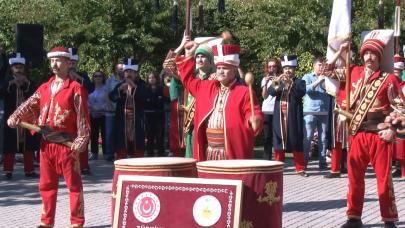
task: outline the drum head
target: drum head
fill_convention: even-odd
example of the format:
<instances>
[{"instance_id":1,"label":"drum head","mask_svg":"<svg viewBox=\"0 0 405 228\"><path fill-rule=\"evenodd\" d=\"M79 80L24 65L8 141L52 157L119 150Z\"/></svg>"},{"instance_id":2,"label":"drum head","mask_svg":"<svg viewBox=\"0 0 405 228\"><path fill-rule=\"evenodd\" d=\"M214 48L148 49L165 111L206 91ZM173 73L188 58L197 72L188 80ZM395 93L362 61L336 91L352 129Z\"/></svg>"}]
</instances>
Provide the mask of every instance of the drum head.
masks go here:
<instances>
[{"instance_id":1,"label":"drum head","mask_svg":"<svg viewBox=\"0 0 405 228\"><path fill-rule=\"evenodd\" d=\"M187 166L192 165L196 163L196 160L191 158L175 157L147 157L143 158L137 158L121 159L114 162L115 166L118 167L160 167L183 166Z\"/></svg>"},{"instance_id":2,"label":"drum head","mask_svg":"<svg viewBox=\"0 0 405 228\"><path fill-rule=\"evenodd\" d=\"M198 171L207 172L213 171L214 172L267 172L282 171L284 164L285 163L277 161L259 160L252 160L245 159L241 160L215 160L200 162L197 163L197 167Z\"/></svg>"},{"instance_id":3,"label":"drum head","mask_svg":"<svg viewBox=\"0 0 405 228\"><path fill-rule=\"evenodd\" d=\"M267 167L272 166L270 167L279 166L283 166L284 164L285 163L279 161L259 160L239 159L235 159L237 160L215 160L200 162L197 163L197 166L206 167L213 167L234 168L238 168L257 167Z\"/></svg>"}]
</instances>

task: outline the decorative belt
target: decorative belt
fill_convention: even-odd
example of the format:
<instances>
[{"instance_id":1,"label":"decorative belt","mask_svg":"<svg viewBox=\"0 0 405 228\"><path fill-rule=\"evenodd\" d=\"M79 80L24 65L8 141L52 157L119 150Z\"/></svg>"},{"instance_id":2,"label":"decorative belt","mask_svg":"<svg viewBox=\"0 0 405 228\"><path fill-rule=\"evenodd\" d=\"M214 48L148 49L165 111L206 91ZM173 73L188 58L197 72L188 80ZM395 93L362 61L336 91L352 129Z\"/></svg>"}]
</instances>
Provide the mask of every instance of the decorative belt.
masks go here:
<instances>
[{"instance_id":1,"label":"decorative belt","mask_svg":"<svg viewBox=\"0 0 405 228\"><path fill-rule=\"evenodd\" d=\"M225 146L225 140L224 133L224 129L217 129L207 128L206 132L208 144L209 147L214 148L224 148Z\"/></svg>"}]
</instances>

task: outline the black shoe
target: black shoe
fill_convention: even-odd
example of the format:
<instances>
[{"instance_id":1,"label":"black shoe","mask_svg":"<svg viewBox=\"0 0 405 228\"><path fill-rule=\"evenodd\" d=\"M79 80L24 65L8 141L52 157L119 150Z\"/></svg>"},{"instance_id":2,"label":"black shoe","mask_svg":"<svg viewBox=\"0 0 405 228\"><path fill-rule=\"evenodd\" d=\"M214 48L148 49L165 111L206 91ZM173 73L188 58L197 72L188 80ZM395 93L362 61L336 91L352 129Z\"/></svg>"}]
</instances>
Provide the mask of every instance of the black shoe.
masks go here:
<instances>
[{"instance_id":1,"label":"black shoe","mask_svg":"<svg viewBox=\"0 0 405 228\"><path fill-rule=\"evenodd\" d=\"M362 221L359 219L348 219L345 224L340 227L343 228L362 228L363 226Z\"/></svg>"},{"instance_id":2,"label":"black shoe","mask_svg":"<svg viewBox=\"0 0 405 228\"><path fill-rule=\"evenodd\" d=\"M104 159L108 162L113 162L115 160L114 155L109 155Z\"/></svg>"},{"instance_id":3,"label":"black shoe","mask_svg":"<svg viewBox=\"0 0 405 228\"><path fill-rule=\"evenodd\" d=\"M25 173L25 177L34 178L39 178L39 175L38 174L34 172L29 172L31 173Z\"/></svg>"},{"instance_id":4,"label":"black shoe","mask_svg":"<svg viewBox=\"0 0 405 228\"><path fill-rule=\"evenodd\" d=\"M319 169L320 171L324 170L328 170L328 168L327 164L321 164L319 165Z\"/></svg>"},{"instance_id":5,"label":"black shoe","mask_svg":"<svg viewBox=\"0 0 405 228\"><path fill-rule=\"evenodd\" d=\"M96 154L90 153L89 160L97 160L98 158L98 154Z\"/></svg>"},{"instance_id":6,"label":"black shoe","mask_svg":"<svg viewBox=\"0 0 405 228\"><path fill-rule=\"evenodd\" d=\"M390 221L386 221L388 222L385 222L384 227L387 228L396 228L397 227L394 222Z\"/></svg>"},{"instance_id":7,"label":"black shoe","mask_svg":"<svg viewBox=\"0 0 405 228\"><path fill-rule=\"evenodd\" d=\"M392 177L401 177L402 174L400 169L394 169L396 170L392 172Z\"/></svg>"},{"instance_id":8,"label":"black shoe","mask_svg":"<svg viewBox=\"0 0 405 228\"><path fill-rule=\"evenodd\" d=\"M83 169L85 170L81 170L81 175L91 175L91 173L89 169Z\"/></svg>"},{"instance_id":9,"label":"black shoe","mask_svg":"<svg viewBox=\"0 0 405 228\"><path fill-rule=\"evenodd\" d=\"M303 177L308 177L309 175L304 171L297 173L299 175Z\"/></svg>"},{"instance_id":10,"label":"black shoe","mask_svg":"<svg viewBox=\"0 0 405 228\"><path fill-rule=\"evenodd\" d=\"M343 174L347 174L347 169L345 168L341 168L341 173Z\"/></svg>"},{"instance_id":11,"label":"black shoe","mask_svg":"<svg viewBox=\"0 0 405 228\"><path fill-rule=\"evenodd\" d=\"M10 180L12 179L12 173L5 173L4 175L5 179Z\"/></svg>"},{"instance_id":12,"label":"black shoe","mask_svg":"<svg viewBox=\"0 0 405 228\"><path fill-rule=\"evenodd\" d=\"M327 179L332 178L340 178L341 176L341 174L339 173L329 173L329 174L322 176L325 178L329 178Z\"/></svg>"}]
</instances>

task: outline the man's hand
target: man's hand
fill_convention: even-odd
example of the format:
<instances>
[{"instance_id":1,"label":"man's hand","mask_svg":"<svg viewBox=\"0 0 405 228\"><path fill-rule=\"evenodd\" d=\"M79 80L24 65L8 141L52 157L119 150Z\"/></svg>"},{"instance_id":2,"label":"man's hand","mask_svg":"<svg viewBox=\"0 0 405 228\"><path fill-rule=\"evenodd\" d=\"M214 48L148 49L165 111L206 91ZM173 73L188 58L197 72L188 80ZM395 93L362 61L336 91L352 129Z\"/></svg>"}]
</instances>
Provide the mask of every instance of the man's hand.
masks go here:
<instances>
[{"instance_id":1,"label":"man's hand","mask_svg":"<svg viewBox=\"0 0 405 228\"><path fill-rule=\"evenodd\" d=\"M387 142L391 142L394 141L395 135L395 131L393 129L389 128L388 129L382 130L378 132L379 135L381 139Z\"/></svg>"},{"instance_id":2,"label":"man's hand","mask_svg":"<svg viewBox=\"0 0 405 228\"><path fill-rule=\"evenodd\" d=\"M180 53L188 41L189 42L191 39L191 37L185 34L187 33L184 31L183 36L181 43L176 49L174 52L176 53Z\"/></svg>"},{"instance_id":3,"label":"man's hand","mask_svg":"<svg viewBox=\"0 0 405 228\"><path fill-rule=\"evenodd\" d=\"M340 47L339 51L341 52L347 50L349 46L349 41L347 41L343 43L340 45Z\"/></svg>"},{"instance_id":4,"label":"man's hand","mask_svg":"<svg viewBox=\"0 0 405 228\"><path fill-rule=\"evenodd\" d=\"M72 78L74 80L83 80L83 78L77 73L76 69L72 67L72 68L69 69L69 74Z\"/></svg>"},{"instance_id":5,"label":"man's hand","mask_svg":"<svg viewBox=\"0 0 405 228\"><path fill-rule=\"evenodd\" d=\"M118 89L120 91L126 91L128 88L128 84L126 83L122 83Z\"/></svg>"},{"instance_id":6,"label":"man's hand","mask_svg":"<svg viewBox=\"0 0 405 228\"><path fill-rule=\"evenodd\" d=\"M7 121L8 126L11 128L16 128L21 121L19 118L15 117L12 114L12 117L11 115Z\"/></svg>"},{"instance_id":7,"label":"man's hand","mask_svg":"<svg viewBox=\"0 0 405 228\"><path fill-rule=\"evenodd\" d=\"M379 124L380 128L384 125L386 129L387 127L385 126L396 128L397 133L401 134L405 134L405 116L401 114L396 112L392 112L389 116L386 117L383 124Z\"/></svg>"},{"instance_id":8,"label":"man's hand","mask_svg":"<svg viewBox=\"0 0 405 228\"><path fill-rule=\"evenodd\" d=\"M189 57L194 55L195 50L198 48L198 44L197 43L193 41L190 41L186 43L185 48L185 57Z\"/></svg>"},{"instance_id":9,"label":"man's hand","mask_svg":"<svg viewBox=\"0 0 405 228\"><path fill-rule=\"evenodd\" d=\"M259 129L260 125L260 119L255 116L251 116L249 119L249 123L253 131L255 132Z\"/></svg>"}]
</instances>

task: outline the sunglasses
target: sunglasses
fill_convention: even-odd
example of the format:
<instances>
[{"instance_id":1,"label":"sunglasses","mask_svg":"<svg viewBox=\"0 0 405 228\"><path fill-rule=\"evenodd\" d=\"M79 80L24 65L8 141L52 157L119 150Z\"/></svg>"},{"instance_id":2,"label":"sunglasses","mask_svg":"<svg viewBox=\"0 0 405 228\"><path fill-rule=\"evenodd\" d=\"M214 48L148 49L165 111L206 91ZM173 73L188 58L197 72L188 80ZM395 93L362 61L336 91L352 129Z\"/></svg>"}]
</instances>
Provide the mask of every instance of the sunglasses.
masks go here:
<instances>
[{"instance_id":1,"label":"sunglasses","mask_svg":"<svg viewBox=\"0 0 405 228\"><path fill-rule=\"evenodd\" d=\"M95 75L92 77L96 78L99 77L97 78L102 78L104 76L100 75Z\"/></svg>"}]
</instances>

